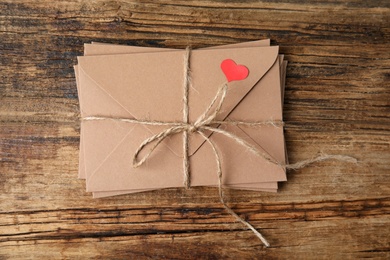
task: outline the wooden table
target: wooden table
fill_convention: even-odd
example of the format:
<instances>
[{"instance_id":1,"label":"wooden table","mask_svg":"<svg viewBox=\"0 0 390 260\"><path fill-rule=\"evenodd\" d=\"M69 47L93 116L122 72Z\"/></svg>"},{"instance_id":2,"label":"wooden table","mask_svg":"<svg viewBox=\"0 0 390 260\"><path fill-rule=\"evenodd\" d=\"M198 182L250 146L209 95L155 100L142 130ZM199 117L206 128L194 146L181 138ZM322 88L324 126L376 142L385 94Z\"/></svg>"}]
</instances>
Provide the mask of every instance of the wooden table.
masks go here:
<instances>
[{"instance_id":1,"label":"wooden table","mask_svg":"<svg viewBox=\"0 0 390 260\"><path fill-rule=\"evenodd\" d=\"M322 259L390 258L390 43L390 2L385 0L317 1L290 0L274 1L150 1L48 1L8 1L0 0L0 259L40 258L45 259L75 258L132 259L257 259ZM259 240L226 212L220 205L216 188L170 189L94 200L85 192L84 181L77 179L80 124L79 107L73 69L77 55L82 55L83 43L94 41L134 45L182 48L186 46L201 47L254 40L272 38L272 44L278 44L289 62L284 110L285 132L290 162L309 158L320 152L350 155L360 160L357 165L331 161L323 162L288 174L289 182L282 184L277 194L231 190L225 194L232 208L262 231L272 245L265 249Z\"/></svg>"}]
</instances>

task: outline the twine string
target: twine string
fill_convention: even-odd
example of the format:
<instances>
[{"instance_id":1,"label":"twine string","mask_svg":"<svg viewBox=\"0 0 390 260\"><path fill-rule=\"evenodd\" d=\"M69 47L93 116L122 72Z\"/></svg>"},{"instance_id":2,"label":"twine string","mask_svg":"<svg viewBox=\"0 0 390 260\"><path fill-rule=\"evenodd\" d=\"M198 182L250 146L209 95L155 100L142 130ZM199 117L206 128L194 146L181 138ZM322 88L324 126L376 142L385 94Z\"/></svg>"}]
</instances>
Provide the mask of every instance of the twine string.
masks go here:
<instances>
[{"instance_id":1,"label":"twine string","mask_svg":"<svg viewBox=\"0 0 390 260\"><path fill-rule=\"evenodd\" d=\"M224 199L222 179L222 174L221 159L216 147L209 137L203 132L207 131L224 135L244 147L249 151L256 155L261 157L267 161L284 169L291 169L295 170L303 168L310 164L317 162L331 159L355 163L358 161L354 158L349 156L321 154L320 156L310 159L301 161L294 164L286 164L278 162L267 153L261 152L241 138L223 129L218 128L218 125L240 125L252 127L270 126L275 127L281 127L285 124L280 120L256 121L252 122L227 120L223 121L215 120L219 114L227 94L228 88L227 82L220 87L215 96L205 110L194 123L189 123L189 104L188 100L189 92L189 87L191 83L190 72L190 56L191 52L190 48L186 48L184 58L183 102L183 122L166 122L150 120L143 120L124 118L97 116L88 116L81 119L85 121L102 120L112 120L127 123L155 126L167 126L168 128L144 140L137 149L133 156L133 167L138 167L144 164L155 150L167 137L181 133L183 134L183 183L186 188L190 188L190 170L189 147L189 134L196 133L203 137L210 146L214 154L217 168L219 198L226 211L233 216L240 222L252 230L257 237L261 240L266 247L271 246L260 232L255 229L252 225L237 214L227 205ZM139 155L148 145L152 145L150 149L139 159ZM212 110L215 105L215 109Z\"/></svg>"},{"instance_id":2,"label":"twine string","mask_svg":"<svg viewBox=\"0 0 390 260\"><path fill-rule=\"evenodd\" d=\"M219 154L213 142L201 131L198 133L208 142L212 149L215 155L217 164L218 186L218 192L220 200L226 211L233 216L240 222L246 226L253 231L253 232L262 242L267 248L271 245L269 243L260 232L253 227L250 223L246 221L242 218L229 207L226 203L224 199L222 181L222 173L221 162Z\"/></svg>"},{"instance_id":3,"label":"twine string","mask_svg":"<svg viewBox=\"0 0 390 260\"><path fill-rule=\"evenodd\" d=\"M184 62L183 89L184 87L183 102L184 106L183 111L183 123L188 126L189 120L189 104L188 100L189 90L190 80L191 82L190 73L190 56L191 52L189 47L187 47L185 53L184 58ZM190 174L189 151L189 141L188 134L189 136L188 130L184 130L186 131L182 131L183 135L183 158L184 180L184 186L186 189L190 189Z\"/></svg>"}]
</instances>

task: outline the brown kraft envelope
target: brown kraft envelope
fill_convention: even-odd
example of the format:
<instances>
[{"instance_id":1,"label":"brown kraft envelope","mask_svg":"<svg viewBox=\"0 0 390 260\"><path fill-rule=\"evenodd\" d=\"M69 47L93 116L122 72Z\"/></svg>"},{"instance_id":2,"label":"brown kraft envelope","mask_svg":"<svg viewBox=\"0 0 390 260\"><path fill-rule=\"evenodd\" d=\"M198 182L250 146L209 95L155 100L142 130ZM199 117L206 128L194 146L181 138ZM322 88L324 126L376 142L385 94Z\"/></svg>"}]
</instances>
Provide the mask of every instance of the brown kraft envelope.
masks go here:
<instances>
[{"instance_id":1,"label":"brown kraft envelope","mask_svg":"<svg viewBox=\"0 0 390 260\"><path fill-rule=\"evenodd\" d=\"M113 53L126 53L141 52L162 51L173 50L169 49L154 48L144 47L126 46L106 44L98 44L85 44L85 55L99 55ZM268 191L271 192L276 192L277 186L277 182L272 182L268 183L249 183L245 186L235 185L227 185L227 187L234 188ZM256 41L243 43L226 45L222 46L211 47L209 48L220 48L239 47L262 46L269 46L269 40L262 40ZM80 157L80 178L85 178L84 158L83 147L83 143L82 130L81 134ZM109 196L127 193L132 192L139 192L144 190L130 190L132 191L98 192L94 192L94 197L100 197ZM281 71L285 71L286 62L283 62L283 56L279 54L279 59L281 66ZM282 93L284 90L284 83L281 83ZM284 80L284 76L281 72L281 80ZM77 79L77 67L76 69L76 81Z\"/></svg>"},{"instance_id":2,"label":"brown kraft envelope","mask_svg":"<svg viewBox=\"0 0 390 260\"><path fill-rule=\"evenodd\" d=\"M82 87L80 99L83 117L92 115L121 117L167 121L180 121L182 108L183 52L173 52L83 57L79 57L79 82ZM149 159L146 165L136 169L131 167L132 154L142 141L153 133L159 132L163 128L154 126L131 125L109 120L103 121L83 121L85 152L85 161L87 173L87 190L92 191L114 191L174 187L180 187L182 183L182 160L180 152L180 134L165 140ZM190 120L194 121L202 112L214 96L219 86L226 80L218 67L223 59L230 58L248 67L250 72L248 78L242 81L230 82L228 98L224 104L224 113L218 119L223 120L228 116L230 120L281 120L281 97L277 47L250 48L215 50L193 50L191 58L193 88L190 89ZM210 138L217 146L222 157L222 164L225 184L284 181L286 176L284 170L250 153L243 147L223 136L214 133ZM260 130L246 127L228 126L227 130L237 135L266 152L280 162L285 162L283 132L280 128L264 127ZM190 139L191 154L192 186L214 185L218 182L215 173L215 158L209 146L192 135Z\"/></svg>"}]
</instances>

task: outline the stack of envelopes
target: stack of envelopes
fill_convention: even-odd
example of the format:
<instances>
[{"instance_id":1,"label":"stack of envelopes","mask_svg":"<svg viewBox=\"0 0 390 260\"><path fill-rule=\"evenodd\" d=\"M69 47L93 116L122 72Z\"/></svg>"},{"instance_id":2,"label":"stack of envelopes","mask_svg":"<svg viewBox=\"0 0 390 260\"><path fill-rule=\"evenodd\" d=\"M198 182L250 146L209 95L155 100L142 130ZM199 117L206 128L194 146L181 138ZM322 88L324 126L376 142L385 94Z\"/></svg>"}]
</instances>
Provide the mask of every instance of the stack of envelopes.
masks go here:
<instances>
[{"instance_id":1,"label":"stack of envelopes","mask_svg":"<svg viewBox=\"0 0 390 260\"><path fill-rule=\"evenodd\" d=\"M181 134L172 135L164 139L144 164L134 169L132 163L132 158L139 145L146 139L164 130L167 126L155 126L130 123L113 119L118 118L170 122L183 122L183 57L186 50L128 46L97 43L84 45L84 56L79 57L75 70L80 106L81 117L106 117L108 120L81 120L79 178L86 179L87 191L92 192L94 197L103 197L166 188L183 187L183 139ZM230 60L247 68L249 73L245 79L228 82L229 90L218 119L236 121L282 121L282 114L285 73L287 63L279 53L279 46L270 46L270 40L256 41L192 50L190 58L191 82L188 95L189 109L189 122L194 122L205 110L218 91L219 87L227 81L227 75L221 69L221 63L225 60ZM221 159L223 187L228 188L276 192L278 181L286 181L286 174L284 169L252 153L245 147L226 136L214 132L208 134L209 138L216 146ZM222 124L217 126L235 135L281 164L287 163L283 128L269 125L259 127L240 125ZM195 132L189 135L189 157L191 177L191 186L218 186L216 159L211 147Z\"/></svg>"}]
</instances>

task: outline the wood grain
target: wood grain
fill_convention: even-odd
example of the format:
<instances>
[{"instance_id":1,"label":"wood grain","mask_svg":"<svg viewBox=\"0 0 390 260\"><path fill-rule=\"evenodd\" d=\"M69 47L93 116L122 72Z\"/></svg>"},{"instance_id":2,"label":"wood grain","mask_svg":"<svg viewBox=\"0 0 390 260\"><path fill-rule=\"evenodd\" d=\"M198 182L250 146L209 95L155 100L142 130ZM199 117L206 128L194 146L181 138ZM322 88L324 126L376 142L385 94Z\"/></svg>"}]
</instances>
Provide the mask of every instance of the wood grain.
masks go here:
<instances>
[{"instance_id":1,"label":"wood grain","mask_svg":"<svg viewBox=\"0 0 390 260\"><path fill-rule=\"evenodd\" d=\"M174 1L170 0L152 1L53 1L0 1L0 259L42 258L47 259L110 259L114 258L149 259L339 259L373 258L385 259L390 257L390 83L390 3L384 0L316 1L289 0L275 1ZM260 229L273 246L266 250L258 240L225 212L219 202L216 188L170 189L102 199L93 199L85 192L84 181L77 179L79 131L79 108L73 70L77 55L81 55L84 43L96 41L144 46L171 47L200 47L254 40L271 37L273 44L278 44L289 62L284 111L286 141L291 162L310 157L320 151L351 155L359 159L359 165L348 165L336 162L325 162L288 174L289 182L282 184L278 194L229 190L227 197L233 209Z\"/></svg>"}]
</instances>

